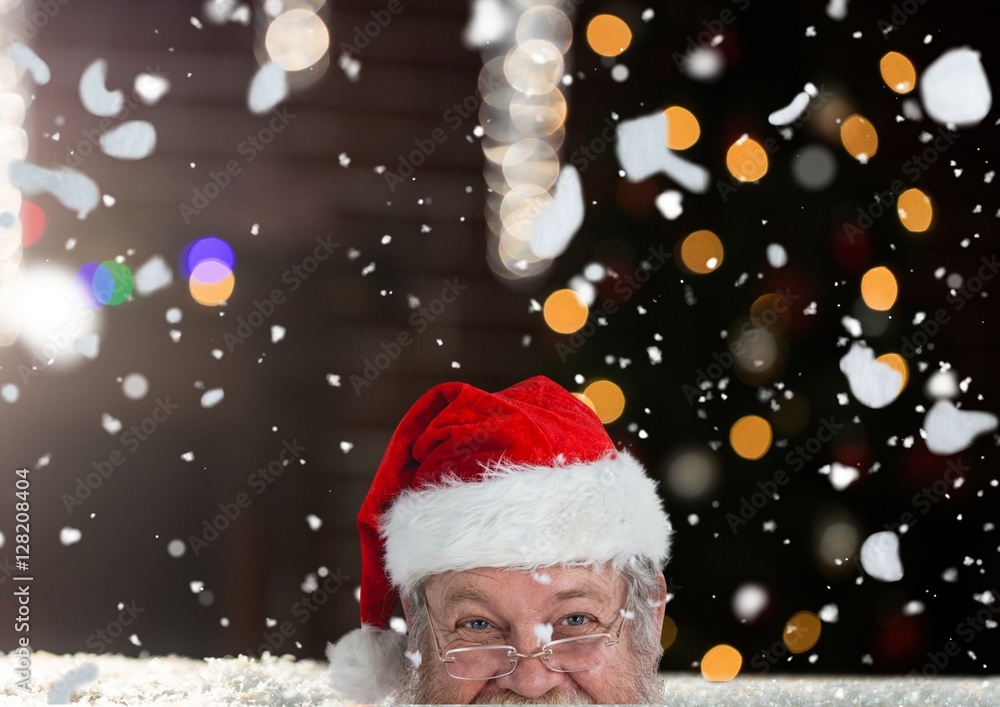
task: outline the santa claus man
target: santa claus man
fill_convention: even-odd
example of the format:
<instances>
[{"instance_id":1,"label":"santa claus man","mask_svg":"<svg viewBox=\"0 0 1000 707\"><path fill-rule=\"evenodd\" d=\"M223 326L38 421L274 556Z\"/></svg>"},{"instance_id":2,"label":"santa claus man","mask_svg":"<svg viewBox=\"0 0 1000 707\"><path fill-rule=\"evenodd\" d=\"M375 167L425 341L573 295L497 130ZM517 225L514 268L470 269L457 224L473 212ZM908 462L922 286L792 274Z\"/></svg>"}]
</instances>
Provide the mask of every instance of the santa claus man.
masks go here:
<instances>
[{"instance_id":1,"label":"santa claus man","mask_svg":"<svg viewBox=\"0 0 1000 707\"><path fill-rule=\"evenodd\" d=\"M357 702L459 703L650 703L663 701L658 669L666 587L662 571L669 557L671 526L653 482L634 458L616 448L591 408L550 380L539 375L493 395L461 382L447 383L431 388L406 414L391 439L358 517L363 559L360 607L362 626L328 647L331 684L337 693ZM409 633L403 634L387 627L400 598Z\"/></svg>"}]
</instances>

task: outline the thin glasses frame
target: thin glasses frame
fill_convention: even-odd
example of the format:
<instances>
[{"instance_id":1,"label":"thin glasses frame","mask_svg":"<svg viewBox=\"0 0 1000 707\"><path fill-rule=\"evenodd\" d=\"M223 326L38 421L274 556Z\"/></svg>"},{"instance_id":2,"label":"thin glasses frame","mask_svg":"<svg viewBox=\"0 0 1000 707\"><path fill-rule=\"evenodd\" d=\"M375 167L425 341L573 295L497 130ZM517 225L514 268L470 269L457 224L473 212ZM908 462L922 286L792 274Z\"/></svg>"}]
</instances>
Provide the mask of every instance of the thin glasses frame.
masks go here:
<instances>
[{"instance_id":1,"label":"thin glasses frame","mask_svg":"<svg viewBox=\"0 0 1000 707\"><path fill-rule=\"evenodd\" d=\"M509 645L496 645L474 646L450 649L443 654L428 611L428 620L437 650L438 662L445 663L449 676L457 680L480 681L495 679L512 674L516 669L521 659L541 658L543 665L551 671L564 673L585 671L600 667L600 665L564 670L553 667L548 661L552 656L552 647L582 640L592 641L598 638L604 638L607 646L619 645L627 618L633 616L627 607L619 611L622 617L621 624L616 634L606 633L589 634L551 641L544 644L539 652L524 654L517 652L516 647ZM451 672L450 665L456 662L456 654L475 652L495 651L506 650L506 656L510 661L510 670L488 677L459 677Z\"/></svg>"}]
</instances>

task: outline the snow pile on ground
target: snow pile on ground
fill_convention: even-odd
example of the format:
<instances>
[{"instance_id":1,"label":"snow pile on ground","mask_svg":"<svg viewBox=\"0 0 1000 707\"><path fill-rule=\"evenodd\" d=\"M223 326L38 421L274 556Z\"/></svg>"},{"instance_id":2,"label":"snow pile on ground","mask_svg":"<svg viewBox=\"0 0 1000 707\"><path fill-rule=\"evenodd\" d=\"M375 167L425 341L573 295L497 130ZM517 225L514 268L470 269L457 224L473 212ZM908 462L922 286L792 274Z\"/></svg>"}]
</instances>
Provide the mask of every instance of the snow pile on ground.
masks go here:
<instances>
[{"instance_id":1,"label":"snow pile on ground","mask_svg":"<svg viewBox=\"0 0 1000 707\"><path fill-rule=\"evenodd\" d=\"M72 694L72 704L105 705L208 705L219 707L243 705L283 705L303 707L346 704L332 694L326 682L327 663L266 655L260 660L241 657L198 660L173 656L136 659L113 655L56 655L38 651L32 655L32 693L30 701L14 690L14 655L0 653L0 670L5 671L0 706L13 705L48 704L49 689L74 669L91 662L97 669L97 678ZM1000 678L884 678L824 676L808 677L746 674L726 683L712 683L695 674L664 674L666 703L679 707L700 707L704 705L819 705L836 706L880 704L906 707L912 705L958 705L971 707L1000 705Z\"/></svg>"},{"instance_id":2,"label":"snow pile on ground","mask_svg":"<svg viewBox=\"0 0 1000 707\"><path fill-rule=\"evenodd\" d=\"M344 704L332 694L326 679L326 664L318 661L294 660L290 655L280 658L267 654L260 660L240 656L236 658L212 658L201 660L173 656L138 659L112 655L98 655L83 653L65 656L36 651L32 656L32 701L27 700L14 689L14 655L0 653L0 670L4 671L3 690L0 705L47 704L50 689L73 669L90 662L97 666L96 680L83 686L72 695L72 703L103 705L286 705L315 706Z\"/></svg>"}]
</instances>

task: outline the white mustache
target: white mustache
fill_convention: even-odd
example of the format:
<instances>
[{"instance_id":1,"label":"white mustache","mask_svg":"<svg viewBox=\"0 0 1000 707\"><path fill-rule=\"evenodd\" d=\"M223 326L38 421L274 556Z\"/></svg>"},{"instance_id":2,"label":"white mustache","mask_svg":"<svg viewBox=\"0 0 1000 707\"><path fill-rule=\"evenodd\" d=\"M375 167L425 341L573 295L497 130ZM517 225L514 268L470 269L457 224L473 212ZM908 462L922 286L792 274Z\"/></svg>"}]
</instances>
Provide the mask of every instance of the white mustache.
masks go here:
<instances>
[{"instance_id":1,"label":"white mustache","mask_svg":"<svg viewBox=\"0 0 1000 707\"><path fill-rule=\"evenodd\" d=\"M512 704L516 705L537 704L594 704L594 700L584 692L577 690L570 692L559 690L552 690L538 697L526 697L510 690L505 690L482 699L476 698L472 704Z\"/></svg>"}]
</instances>

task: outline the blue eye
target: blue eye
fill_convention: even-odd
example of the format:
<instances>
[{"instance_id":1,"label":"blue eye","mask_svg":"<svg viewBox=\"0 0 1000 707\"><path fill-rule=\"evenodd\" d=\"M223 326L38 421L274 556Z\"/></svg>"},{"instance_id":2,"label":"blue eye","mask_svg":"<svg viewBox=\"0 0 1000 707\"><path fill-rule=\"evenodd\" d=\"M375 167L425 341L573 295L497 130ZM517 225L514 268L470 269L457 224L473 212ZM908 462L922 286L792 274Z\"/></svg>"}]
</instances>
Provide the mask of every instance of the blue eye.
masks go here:
<instances>
[{"instance_id":1,"label":"blue eye","mask_svg":"<svg viewBox=\"0 0 1000 707\"><path fill-rule=\"evenodd\" d=\"M485 620L481 619L473 619L463 623L462 626L470 628L474 630L484 630L490 627L489 622Z\"/></svg>"},{"instance_id":2,"label":"blue eye","mask_svg":"<svg viewBox=\"0 0 1000 707\"><path fill-rule=\"evenodd\" d=\"M583 626L588 619L585 615L577 614L566 617L567 625L576 627Z\"/></svg>"}]
</instances>

